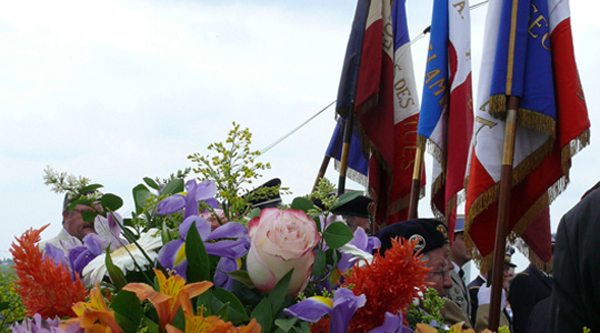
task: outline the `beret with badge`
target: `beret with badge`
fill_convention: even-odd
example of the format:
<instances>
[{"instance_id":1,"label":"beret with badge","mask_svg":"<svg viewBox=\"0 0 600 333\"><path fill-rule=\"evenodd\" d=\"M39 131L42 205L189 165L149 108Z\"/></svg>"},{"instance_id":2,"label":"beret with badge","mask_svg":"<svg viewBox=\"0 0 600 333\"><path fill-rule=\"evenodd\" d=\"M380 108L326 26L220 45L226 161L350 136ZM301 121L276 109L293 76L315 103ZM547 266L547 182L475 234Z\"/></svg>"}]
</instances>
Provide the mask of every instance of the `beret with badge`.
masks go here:
<instances>
[{"instance_id":1,"label":"beret with badge","mask_svg":"<svg viewBox=\"0 0 600 333\"><path fill-rule=\"evenodd\" d=\"M377 232L376 236L381 242L380 252L383 256L387 250L392 247L392 239L396 237L401 237L407 240L416 240L417 244L414 250L416 252L420 251L420 254L424 254L430 251L440 248L449 242L448 235L448 231L446 225L440 221L432 219L415 219L393 224L384 228Z\"/></svg>"}]
</instances>

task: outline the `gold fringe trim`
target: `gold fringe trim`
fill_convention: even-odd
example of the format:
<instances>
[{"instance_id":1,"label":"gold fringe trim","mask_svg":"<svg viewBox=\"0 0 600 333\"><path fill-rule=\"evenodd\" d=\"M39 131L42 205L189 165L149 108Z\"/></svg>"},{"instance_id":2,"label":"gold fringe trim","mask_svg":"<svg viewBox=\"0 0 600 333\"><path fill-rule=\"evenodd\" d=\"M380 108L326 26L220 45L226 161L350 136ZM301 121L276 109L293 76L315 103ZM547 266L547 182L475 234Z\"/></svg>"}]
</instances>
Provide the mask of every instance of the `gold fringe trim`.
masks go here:
<instances>
[{"instance_id":1,"label":"gold fringe trim","mask_svg":"<svg viewBox=\"0 0 600 333\"><path fill-rule=\"evenodd\" d=\"M507 112L507 96L502 94L503 95L491 95L489 99L489 104L488 111L490 115L497 119L504 121L506 120Z\"/></svg>"},{"instance_id":2,"label":"gold fringe trim","mask_svg":"<svg viewBox=\"0 0 600 333\"><path fill-rule=\"evenodd\" d=\"M555 120L551 117L542 114L538 112L522 108L518 108L517 124L524 127L540 132L545 133L549 135L554 138L556 134L556 124Z\"/></svg>"},{"instance_id":3,"label":"gold fringe trim","mask_svg":"<svg viewBox=\"0 0 600 333\"><path fill-rule=\"evenodd\" d=\"M512 177L511 188L517 185L528 175L536 168L540 165L547 156L549 156L553 148L554 141L555 141L553 137L551 137L535 151L522 161L520 164L513 168Z\"/></svg>"},{"instance_id":4,"label":"gold fringe trim","mask_svg":"<svg viewBox=\"0 0 600 333\"><path fill-rule=\"evenodd\" d=\"M552 117L544 115L535 111L518 107L517 125L547 134L554 138L556 134L556 122ZM491 95L489 101L489 114L493 117L500 120L505 121L507 114L507 95Z\"/></svg>"},{"instance_id":5,"label":"gold fringe trim","mask_svg":"<svg viewBox=\"0 0 600 333\"><path fill-rule=\"evenodd\" d=\"M590 129L587 129L575 139L571 140L569 144L564 147L561 152L561 156L562 168L564 174L568 175L571 164L570 159L574 156L580 151L584 148L589 145L590 141Z\"/></svg>"}]
</instances>

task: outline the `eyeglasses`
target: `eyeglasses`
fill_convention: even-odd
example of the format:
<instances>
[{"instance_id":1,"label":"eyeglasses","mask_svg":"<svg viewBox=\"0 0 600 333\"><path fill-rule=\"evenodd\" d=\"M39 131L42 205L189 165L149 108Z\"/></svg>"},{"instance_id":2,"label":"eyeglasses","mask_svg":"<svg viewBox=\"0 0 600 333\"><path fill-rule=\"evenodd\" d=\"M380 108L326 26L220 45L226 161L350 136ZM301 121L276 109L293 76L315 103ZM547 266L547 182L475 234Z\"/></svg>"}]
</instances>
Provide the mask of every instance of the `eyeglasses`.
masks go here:
<instances>
[{"instance_id":1,"label":"eyeglasses","mask_svg":"<svg viewBox=\"0 0 600 333\"><path fill-rule=\"evenodd\" d=\"M437 275L439 275L443 278L448 275L449 271L447 270L443 270L441 271L430 271L429 273Z\"/></svg>"}]
</instances>

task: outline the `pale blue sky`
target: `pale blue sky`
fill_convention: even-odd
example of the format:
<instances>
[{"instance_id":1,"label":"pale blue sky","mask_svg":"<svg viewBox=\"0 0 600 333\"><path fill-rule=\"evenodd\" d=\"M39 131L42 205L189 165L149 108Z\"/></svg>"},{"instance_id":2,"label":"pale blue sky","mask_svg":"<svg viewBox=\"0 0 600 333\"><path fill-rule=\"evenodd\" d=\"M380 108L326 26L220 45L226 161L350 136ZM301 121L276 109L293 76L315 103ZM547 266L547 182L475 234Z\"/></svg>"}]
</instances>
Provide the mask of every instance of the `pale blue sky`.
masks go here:
<instances>
[{"instance_id":1,"label":"pale blue sky","mask_svg":"<svg viewBox=\"0 0 600 333\"><path fill-rule=\"evenodd\" d=\"M0 186L0 226L0 257L5 257L12 240L29 228L52 223L42 237L50 237L59 231L61 195L54 194L43 183L42 177L45 166L87 177L105 185L105 191L118 194L125 199L124 216L131 210L131 188L141 182L142 177L162 177L191 165L185 157L194 152L205 153L209 143L224 140L233 120L249 128L254 135L254 150L262 149L335 100L341 68L356 1L221 1L164 1L112 0L100 2L59 0L55 1L15 1L0 3ZM593 131L600 121L598 88L600 46L596 43L600 25L590 7L595 1L572 1L572 20L578 64L592 119L592 145L575 157L570 188L552 205L553 230L561 215L574 205L583 192L600 178L599 141ZM264 173L264 181L277 176L294 193L283 200L310 192L334 125L332 108L263 156L262 161L271 163L273 169ZM432 0L407 2L410 36L416 36L429 24ZM486 6L472 11L472 44L474 83L476 87ZM417 85L421 86L428 37L412 45ZM419 203L421 215L431 214L427 197ZM337 177L331 165L327 175L337 183Z\"/></svg>"}]
</instances>

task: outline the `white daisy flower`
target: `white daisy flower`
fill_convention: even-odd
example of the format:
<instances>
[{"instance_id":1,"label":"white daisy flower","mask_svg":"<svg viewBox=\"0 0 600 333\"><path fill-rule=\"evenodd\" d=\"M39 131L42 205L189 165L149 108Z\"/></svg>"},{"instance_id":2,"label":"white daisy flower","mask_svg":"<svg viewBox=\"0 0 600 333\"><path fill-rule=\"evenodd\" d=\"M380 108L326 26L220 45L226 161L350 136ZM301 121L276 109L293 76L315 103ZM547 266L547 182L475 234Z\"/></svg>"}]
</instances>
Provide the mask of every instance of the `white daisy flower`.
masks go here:
<instances>
[{"instance_id":1,"label":"white daisy flower","mask_svg":"<svg viewBox=\"0 0 600 333\"><path fill-rule=\"evenodd\" d=\"M162 246L162 241L158 229L150 229L147 233L142 233L137 242L140 245L141 249L135 244L131 244L118 248L110 253L111 259L114 265L119 268L124 272L137 270L134 261L141 267L153 264L158 255L158 251ZM102 280L104 276L108 276L108 272L105 263L106 257L106 253L102 253L85 266L82 273L83 277L87 279L94 285ZM151 261L149 262L142 251L146 252Z\"/></svg>"}]
</instances>

